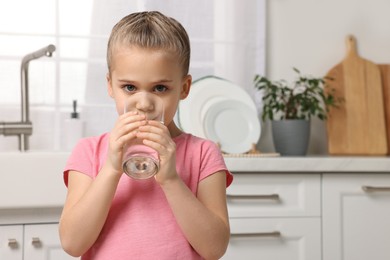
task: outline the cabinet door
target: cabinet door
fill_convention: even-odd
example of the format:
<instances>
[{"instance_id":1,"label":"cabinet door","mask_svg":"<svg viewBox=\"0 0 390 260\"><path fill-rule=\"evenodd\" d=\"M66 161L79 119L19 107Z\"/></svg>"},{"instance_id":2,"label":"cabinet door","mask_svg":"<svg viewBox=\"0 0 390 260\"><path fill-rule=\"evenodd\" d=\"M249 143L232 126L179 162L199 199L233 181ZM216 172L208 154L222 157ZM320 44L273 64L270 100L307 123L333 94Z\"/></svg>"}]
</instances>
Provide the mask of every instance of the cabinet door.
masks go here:
<instances>
[{"instance_id":1,"label":"cabinet door","mask_svg":"<svg viewBox=\"0 0 390 260\"><path fill-rule=\"evenodd\" d=\"M324 260L365 260L369 259L382 260L386 260L390 259L390 174L325 174L323 177L323 250Z\"/></svg>"},{"instance_id":2,"label":"cabinet door","mask_svg":"<svg viewBox=\"0 0 390 260\"><path fill-rule=\"evenodd\" d=\"M63 251L60 243L58 229L58 224L38 224L36 225L25 225L25 230L24 241L25 249L24 260L64 260L77 259L70 256Z\"/></svg>"},{"instance_id":3,"label":"cabinet door","mask_svg":"<svg viewBox=\"0 0 390 260\"><path fill-rule=\"evenodd\" d=\"M321 223L320 218L237 218L230 220L231 230L231 237L228 248L223 260L235 260L239 259L252 260L321 260Z\"/></svg>"},{"instance_id":4,"label":"cabinet door","mask_svg":"<svg viewBox=\"0 0 390 260\"><path fill-rule=\"evenodd\" d=\"M238 217L313 217L319 217L321 213L321 178L320 174L311 173L309 174L277 174L236 173L234 181L227 191L229 216L233 218Z\"/></svg>"},{"instance_id":5,"label":"cabinet door","mask_svg":"<svg viewBox=\"0 0 390 260\"><path fill-rule=\"evenodd\" d=\"M9 226L0 226L0 259L9 260L22 260L23 254L23 225L11 225Z\"/></svg>"}]
</instances>

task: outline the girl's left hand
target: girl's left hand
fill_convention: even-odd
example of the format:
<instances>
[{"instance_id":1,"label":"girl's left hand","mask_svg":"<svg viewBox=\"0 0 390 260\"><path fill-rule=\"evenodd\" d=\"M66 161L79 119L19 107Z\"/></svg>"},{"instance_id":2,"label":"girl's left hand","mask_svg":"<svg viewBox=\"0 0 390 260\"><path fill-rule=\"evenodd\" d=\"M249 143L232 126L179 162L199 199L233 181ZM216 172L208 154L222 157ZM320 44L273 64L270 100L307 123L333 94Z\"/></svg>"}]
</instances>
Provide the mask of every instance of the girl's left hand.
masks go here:
<instances>
[{"instance_id":1,"label":"girl's left hand","mask_svg":"<svg viewBox=\"0 0 390 260\"><path fill-rule=\"evenodd\" d=\"M176 165L176 145L172 139L168 130L166 126L160 122L152 120L149 120L146 125L139 127L137 135L137 138L143 139L143 144L147 145L157 151L159 155L160 165L159 171L155 176L156 181L160 184L171 179L177 178Z\"/></svg>"}]
</instances>

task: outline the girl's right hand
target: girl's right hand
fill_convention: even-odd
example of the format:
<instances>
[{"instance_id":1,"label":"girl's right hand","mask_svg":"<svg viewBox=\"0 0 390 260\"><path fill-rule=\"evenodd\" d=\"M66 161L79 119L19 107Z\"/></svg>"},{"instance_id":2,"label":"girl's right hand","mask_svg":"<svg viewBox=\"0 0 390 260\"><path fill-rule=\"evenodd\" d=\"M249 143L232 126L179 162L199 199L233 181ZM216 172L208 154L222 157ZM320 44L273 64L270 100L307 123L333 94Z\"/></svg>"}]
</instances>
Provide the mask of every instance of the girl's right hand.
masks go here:
<instances>
[{"instance_id":1,"label":"girl's right hand","mask_svg":"<svg viewBox=\"0 0 390 260\"><path fill-rule=\"evenodd\" d=\"M117 174L120 175L123 173L122 164L123 149L126 143L135 138L139 127L147 124L145 115L141 115L136 112L128 112L119 116L117 120L113 129L111 130L109 140L109 146L106 164L109 167Z\"/></svg>"}]
</instances>

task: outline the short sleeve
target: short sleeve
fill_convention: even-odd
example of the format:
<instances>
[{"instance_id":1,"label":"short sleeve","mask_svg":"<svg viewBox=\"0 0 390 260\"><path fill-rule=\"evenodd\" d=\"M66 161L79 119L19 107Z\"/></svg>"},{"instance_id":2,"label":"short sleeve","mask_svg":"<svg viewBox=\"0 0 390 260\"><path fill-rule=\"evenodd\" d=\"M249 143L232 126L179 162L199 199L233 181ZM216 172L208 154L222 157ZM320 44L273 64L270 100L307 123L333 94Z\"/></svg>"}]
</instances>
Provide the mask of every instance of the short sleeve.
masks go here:
<instances>
[{"instance_id":1,"label":"short sleeve","mask_svg":"<svg viewBox=\"0 0 390 260\"><path fill-rule=\"evenodd\" d=\"M91 142L91 140L87 139L81 139L76 145L70 155L65 166L63 174L64 182L67 187L68 183L68 179L69 171L77 171L85 174L93 178L93 162L92 160L94 152L94 148Z\"/></svg>"},{"instance_id":2,"label":"short sleeve","mask_svg":"<svg viewBox=\"0 0 390 260\"><path fill-rule=\"evenodd\" d=\"M223 171L226 173L226 186L229 187L233 180L233 174L228 170L221 152L219 148L215 143L210 141L207 141L203 143L201 163L201 169L200 180L201 180L216 172Z\"/></svg>"}]
</instances>

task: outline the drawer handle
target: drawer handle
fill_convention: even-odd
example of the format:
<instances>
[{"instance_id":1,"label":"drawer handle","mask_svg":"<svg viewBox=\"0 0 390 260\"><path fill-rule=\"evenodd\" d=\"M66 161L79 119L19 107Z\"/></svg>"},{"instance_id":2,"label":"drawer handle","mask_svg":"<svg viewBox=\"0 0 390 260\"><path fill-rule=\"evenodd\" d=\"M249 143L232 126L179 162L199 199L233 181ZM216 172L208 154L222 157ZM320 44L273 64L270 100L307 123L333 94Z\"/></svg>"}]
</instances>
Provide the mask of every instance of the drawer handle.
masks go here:
<instances>
[{"instance_id":1,"label":"drawer handle","mask_svg":"<svg viewBox=\"0 0 390 260\"><path fill-rule=\"evenodd\" d=\"M248 233L233 233L232 232L231 237L269 237L278 238L282 236L280 231L274 231L272 232L266 232Z\"/></svg>"},{"instance_id":2,"label":"drawer handle","mask_svg":"<svg viewBox=\"0 0 390 260\"><path fill-rule=\"evenodd\" d=\"M227 197L231 199L261 199L276 200L280 200L280 198L279 194L275 194L257 195L233 195L227 194Z\"/></svg>"},{"instance_id":3,"label":"drawer handle","mask_svg":"<svg viewBox=\"0 0 390 260\"><path fill-rule=\"evenodd\" d=\"M368 192L390 192L390 187L386 187L370 186L362 186L363 191Z\"/></svg>"},{"instance_id":4,"label":"drawer handle","mask_svg":"<svg viewBox=\"0 0 390 260\"><path fill-rule=\"evenodd\" d=\"M33 237L31 241L32 245L35 247L41 247L42 243L39 237Z\"/></svg>"},{"instance_id":5,"label":"drawer handle","mask_svg":"<svg viewBox=\"0 0 390 260\"><path fill-rule=\"evenodd\" d=\"M8 246L12 248L16 248L18 247L18 243L16 239L12 238L10 239L8 239Z\"/></svg>"}]
</instances>

